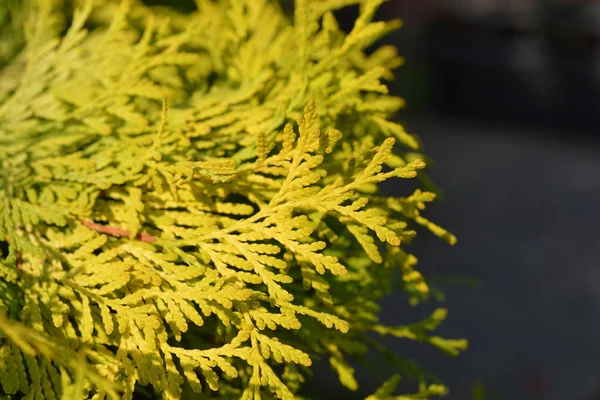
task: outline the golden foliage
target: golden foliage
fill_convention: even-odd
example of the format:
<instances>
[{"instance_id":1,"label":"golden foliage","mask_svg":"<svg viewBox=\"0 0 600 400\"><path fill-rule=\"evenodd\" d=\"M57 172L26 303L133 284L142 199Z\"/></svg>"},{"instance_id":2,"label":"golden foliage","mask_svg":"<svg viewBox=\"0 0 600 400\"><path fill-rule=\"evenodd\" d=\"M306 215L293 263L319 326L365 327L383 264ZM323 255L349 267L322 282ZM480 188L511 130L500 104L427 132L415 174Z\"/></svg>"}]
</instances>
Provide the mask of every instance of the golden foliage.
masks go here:
<instances>
[{"instance_id":1,"label":"golden foliage","mask_svg":"<svg viewBox=\"0 0 600 400\"><path fill-rule=\"evenodd\" d=\"M402 106L402 100L388 95L383 82L402 61L390 46L368 54L364 50L400 23L372 21L380 0L300 0L292 23L273 2L265 0L197 1L198 10L190 15L156 13L136 1L81 2L65 35L61 35L66 5L57 0L10 4L11 28L24 34L0 55L7 65L0 72L0 241L7 245L0 269L0 384L4 393L32 399L78 397L131 399L137 386L150 386L165 399L180 399L185 387L220 398L293 398L313 357L325 353L345 386L356 390L357 383L346 357L366 352L365 337L369 331L428 342L452 354L466 345L426 334L443 320L439 313L418 324L388 328L377 323L378 300L391 290L393 270L400 269L407 292L416 300L427 297L428 285L415 268L416 259L400 247L415 234L410 228L415 222L453 243L455 238L420 215L431 194L418 191L409 197L387 198L377 195L378 185L387 179L413 179L426 165L419 159L409 161L405 155L419 143L389 118ZM362 11L351 33L340 31L332 11L359 2ZM374 399L390 398L392 382L376 393ZM444 390L429 384L418 398Z\"/></svg>"}]
</instances>

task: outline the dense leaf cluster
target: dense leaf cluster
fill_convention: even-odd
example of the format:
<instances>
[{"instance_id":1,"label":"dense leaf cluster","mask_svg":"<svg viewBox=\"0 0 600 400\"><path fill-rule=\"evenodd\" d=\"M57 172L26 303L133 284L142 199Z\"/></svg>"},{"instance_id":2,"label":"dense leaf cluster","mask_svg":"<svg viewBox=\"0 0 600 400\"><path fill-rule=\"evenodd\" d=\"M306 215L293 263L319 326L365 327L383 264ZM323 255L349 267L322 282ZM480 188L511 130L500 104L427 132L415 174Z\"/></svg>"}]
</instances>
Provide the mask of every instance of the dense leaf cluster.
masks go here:
<instances>
[{"instance_id":1,"label":"dense leaf cluster","mask_svg":"<svg viewBox=\"0 0 600 400\"><path fill-rule=\"evenodd\" d=\"M197 11L187 16L165 9L154 10L133 1L75 2L75 8L59 0L5 2L0 14L9 36L2 36L0 58L0 267L0 385L5 395L37 399L88 397L131 399L138 387L151 387L165 399L179 399L187 389L215 398L294 398L314 358L325 355L345 386L355 391L357 383L347 359L381 347L366 335L370 332L427 342L453 355L466 346L463 340L446 340L429 334L447 315L442 308L420 323L391 327L378 324L379 300L391 290L393 271L400 271L404 289L414 303L427 298L430 288L416 268L416 258L403 248L420 224L452 243L454 237L419 214L434 195L418 190L408 197L378 196L378 185L386 179L413 179L426 164L414 152L419 142L390 119L404 102L388 94L382 80L393 78L392 70L403 62L388 45L367 54L366 49L400 23L372 21L381 0L298 0L292 21L273 2L265 0L197 0ZM341 7L360 3L360 15L349 35L340 29L332 12ZM445 393L445 388L412 371L420 381L420 393L402 399L419 399ZM393 399L395 377L369 399Z\"/></svg>"}]
</instances>

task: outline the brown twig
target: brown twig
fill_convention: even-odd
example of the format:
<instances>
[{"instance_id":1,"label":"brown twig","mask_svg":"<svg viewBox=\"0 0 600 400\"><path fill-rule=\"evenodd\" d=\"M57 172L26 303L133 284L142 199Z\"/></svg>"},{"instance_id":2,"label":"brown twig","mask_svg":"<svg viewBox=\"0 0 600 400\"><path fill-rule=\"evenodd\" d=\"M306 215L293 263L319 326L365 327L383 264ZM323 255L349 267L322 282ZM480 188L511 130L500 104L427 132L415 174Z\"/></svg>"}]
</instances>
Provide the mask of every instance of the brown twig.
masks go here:
<instances>
[{"instance_id":1,"label":"brown twig","mask_svg":"<svg viewBox=\"0 0 600 400\"><path fill-rule=\"evenodd\" d=\"M132 234L128 231L120 228L97 224L90 221L80 220L81 223L88 228L96 231L100 233L104 233L116 237L128 237ZM156 239L152 236L146 233L142 232L136 236L136 239L143 242L154 242Z\"/></svg>"}]
</instances>

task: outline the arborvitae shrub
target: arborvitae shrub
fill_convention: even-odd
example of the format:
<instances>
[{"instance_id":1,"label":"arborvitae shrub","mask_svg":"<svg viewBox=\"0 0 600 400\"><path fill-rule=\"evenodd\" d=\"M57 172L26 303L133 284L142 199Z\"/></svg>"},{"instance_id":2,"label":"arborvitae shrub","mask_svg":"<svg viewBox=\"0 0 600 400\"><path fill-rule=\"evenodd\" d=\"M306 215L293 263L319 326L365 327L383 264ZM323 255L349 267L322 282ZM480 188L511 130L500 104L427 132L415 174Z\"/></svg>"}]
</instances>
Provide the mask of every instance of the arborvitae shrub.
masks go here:
<instances>
[{"instance_id":1,"label":"arborvitae shrub","mask_svg":"<svg viewBox=\"0 0 600 400\"><path fill-rule=\"evenodd\" d=\"M348 361L372 349L386 352L369 332L432 344L451 355L466 347L464 340L447 340L430 334L447 315L441 308L421 322L387 327L378 323L378 301L392 290L394 271L400 276L401 286L413 305L429 298L429 287L415 267L417 260L404 249L419 224L453 244L454 237L419 214L435 195L419 190L402 198L378 195L378 184L387 179L413 179L425 165L416 152L419 142L391 119L404 101L389 95L384 82L403 61L390 46L365 51L400 23L371 21L382 0L298 0L292 19L286 16L274 0L197 0L197 11L185 16L167 8L153 10L137 2L37 0L27 2L4 0L1 4L2 35L0 42L0 383L4 397L33 399L76 398L131 398L137 390L175 400L194 390L196 398L293 399L310 372L311 359L327 357L343 385L354 391L358 386ZM395 397L396 376L368 399L421 399L446 393L446 389L418 369L399 370L418 381L419 394ZM359 2L361 13L349 35L340 30L332 11Z\"/></svg>"}]
</instances>

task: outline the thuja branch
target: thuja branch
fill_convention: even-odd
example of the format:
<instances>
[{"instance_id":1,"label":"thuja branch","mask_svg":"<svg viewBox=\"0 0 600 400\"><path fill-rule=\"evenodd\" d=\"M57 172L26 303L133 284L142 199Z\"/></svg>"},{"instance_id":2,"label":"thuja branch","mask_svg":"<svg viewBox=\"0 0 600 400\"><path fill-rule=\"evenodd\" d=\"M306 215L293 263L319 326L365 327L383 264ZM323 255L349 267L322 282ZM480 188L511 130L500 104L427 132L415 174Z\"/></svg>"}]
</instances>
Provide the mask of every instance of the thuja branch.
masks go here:
<instances>
[{"instance_id":1,"label":"thuja branch","mask_svg":"<svg viewBox=\"0 0 600 400\"><path fill-rule=\"evenodd\" d=\"M378 302L393 289L394 271L402 275L402 290L413 303L427 299L430 292L413 256L403 248L418 224L443 237L451 236L421 215L433 194L417 191L410 197L382 197L377 184L391 178L414 178L424 164L405 155L419 146L394 119L403 102L388 93L383 82L403 60L390 45L367 51L399 22L372 22L381 0L298 0L294 20L287 17L275 0L197 1L198 11L185 16L161 7L158 14L138 1L115 0L108 2L47 0L24 2L10 1L14 18L0 15L0 22L17 24L9 35L0 35L0 47L16 39L25 56L6 60L0 74L0 310L9 312L0 321L0 394L12 398L107 398L106 380L115 383L125 400L132 400L143 385L151 387L166 400L191 398L190 389L212 398L256 400L262 398L294 399L313 356L329 358L343 385L355 390L354 369L343 357L367 352L370 334L378 320ZM429 334L445 316L439 313L412 337L403 326L379 328L378 333L427 342L453 355L465 346ZM340 29L333 12L341 6L360 3L360 15L350 35ZM423 380L417 399L429 398L442 392ZM376 393L376 398L393 398L394 381ZM76 362L81 351L94 368L88 372ZM56 23L70 21L69 29Z\"/></svg>"}]
</instances>

